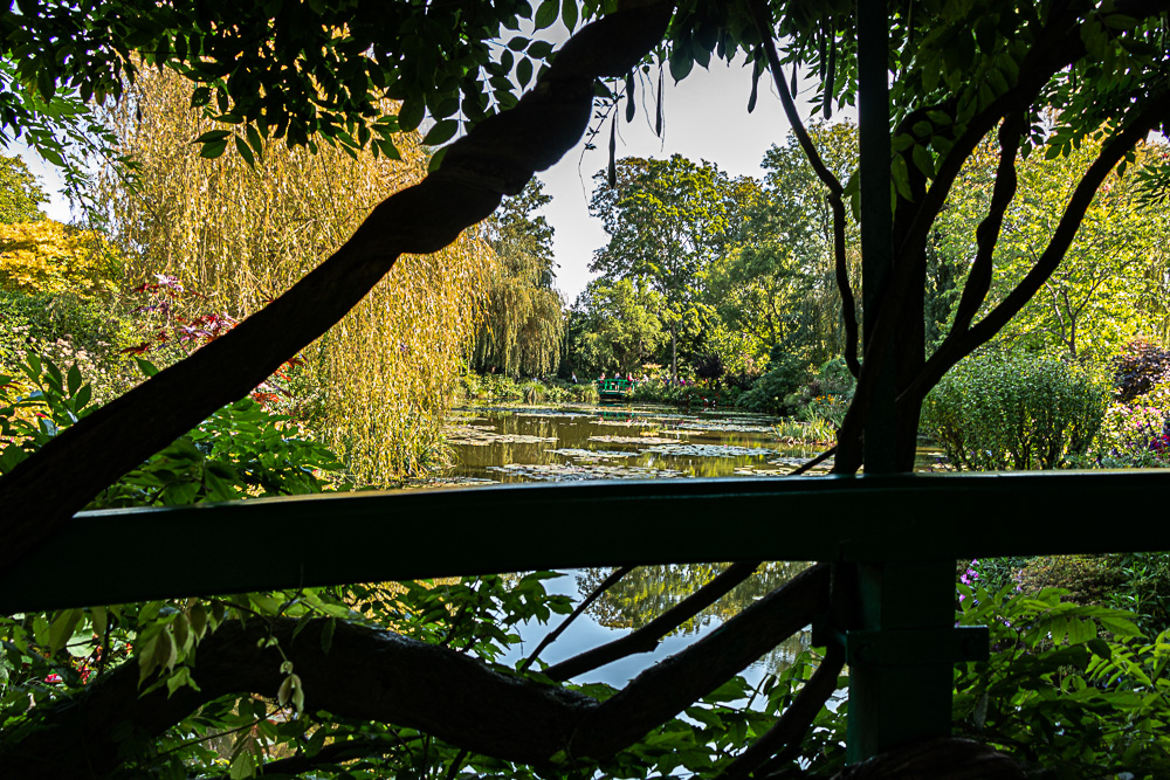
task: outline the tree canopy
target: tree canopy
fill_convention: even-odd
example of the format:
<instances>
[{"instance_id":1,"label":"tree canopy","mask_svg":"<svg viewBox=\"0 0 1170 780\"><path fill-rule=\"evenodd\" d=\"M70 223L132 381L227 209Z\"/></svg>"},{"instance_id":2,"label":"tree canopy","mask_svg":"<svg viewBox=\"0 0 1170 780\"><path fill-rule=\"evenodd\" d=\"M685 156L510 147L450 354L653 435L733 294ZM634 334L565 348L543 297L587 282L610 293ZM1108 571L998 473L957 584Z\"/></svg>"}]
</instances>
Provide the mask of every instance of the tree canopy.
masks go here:
<instances>
[{"instance_id":1,"label":"tree canopy","mask_svg":"<svg viewBox=\"0 0 1170 780\"><path fill-rule=\"evenodd\" d=\"M685 77L695 63L746 53L755 80L769 74L831 205L835 278L841 295L846 357L858 377L858 389L839 434L835 470L851 474L861 466L866 422L889 415L898 438L896 465L909 467L923 397L949 368L1000 331L1058 270L1098 189L1151 131L1170 129L1170 64L1165 56L1166 4L1146 0L956 3L903 0L889 4L888 64L891 123L872 136L862 129L862 165L873 160L892 177L892 268L886 279L867 279L864 344L860 344L847 244L846 202L875 195L864 179L843 179L825 163L793 106L791 78L803 78L825 116L858 98L856 17L850 5L805 3L608 2L394 3L376 6L327 1L307 5L24 3L0 15L0 47L11 64L0 92L0 122L10 134L41 121L55 96L119 97L142 69L161 65L188 78L191 101L224 125L201 136L203 154L255 157L267 136L310 147L331 141L349 149L370 144L394 157L393 132L418 126L428 112L436 122L424 142L440 145L465 126L466 134L432 158L430 176L382 201L336 253L234 330L68 428L0 478L4 567L46 540L97 494L227 403L242 396L346 314L405 253L429 253L446 246L578 141L599 108L609 122L635 67ZM88 708L67 705L34 712L6 755L29 772L42 757L112 770L121 759L114 713L127 712L141 732L153 736L185 721L224 693L281 690L294 703L302 683L322 692L318 704L341 718L403 724L398 740L437 738L480 755L566 771L563 762L598 760L585 771L642 772L645 757L675 754L680 743L703 769L742 776L776 760L794 762L788 747L834 689L844 658L834 649L778 721L747 712L712 739L672 717L685 708L694 720L709 717L711 703L747 693L723 681L829 606L828 568L816 567L746 608L717 632L640 676L619 693L573 690L500 672L466 654L341 622L298 620L319 606L258 596L242 606L263 617L237 623L199 618L199 601L145 613L146 673L174 666L199 640L198 690L180 680L171 698L160 687L140 699L138 669L125 664L83 693ZM953 319L934 352L925 352L927 242L965 163L992 134L1000 146L994 183ZM1016 163L1029 154L1067 155L1091 137L1100 148L1078 177L1028 268L998 302L987 301L1005 215L1022 183ZM55 649L82 623L79 609L33 625ZM577 33L559 49L516 30L523 17L541 31L558 18ZM1144 172L1152 193L1167 185L1167 164L1152 160ZM49 378L74 407L80 388L59 373ZM61 749L64 736L91 736L88 754ZM896 390L894 408L874 408L889 376ZM731 733L760 738L745 751L726 742ZM371 657L380 659L369 677L353 678ZM401 101L392 114L379 108L382 99ZM434 631L460 637L462 629L444 624ZM737 570L700 601L746 573ZM656 739L621 753L656 728ZM451 616L445 606L432 605L438 621ZM466 647L491 645L473 634ZM387 752L386 738L366 750Z\"/></svg>"}]
</instances>

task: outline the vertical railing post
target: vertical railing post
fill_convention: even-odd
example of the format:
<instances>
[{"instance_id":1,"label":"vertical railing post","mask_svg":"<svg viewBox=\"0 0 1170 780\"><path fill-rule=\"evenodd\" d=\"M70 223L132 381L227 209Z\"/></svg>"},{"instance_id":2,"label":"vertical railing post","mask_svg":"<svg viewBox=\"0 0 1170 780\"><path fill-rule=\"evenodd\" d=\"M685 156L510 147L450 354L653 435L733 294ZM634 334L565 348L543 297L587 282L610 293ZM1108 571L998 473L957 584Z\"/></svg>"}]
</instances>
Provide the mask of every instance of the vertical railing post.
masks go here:
<instances>
[{"instance_id":1,"label":"vertical railing post","mask_svg":"<svg viewBox=\"0 0 1170 780\"><path fill-rule=\"evenodd\" d=\"M938 560L908 564L877 561L858 564L851 578L858 602L845 638L850 679L847 737L849 761L853 763L909 742L949 734L951 713L952 663L959 650L953 624L954 562ZM863 454L866 479L897 471L896 371L892 339L880 344L873 339L874 326L893 273L892 214L890 179L890 115L888 97L888 14L886 0L859 0L857 22L858 44L861 223L864 359L880 366L864 431Z\"/></svg>"}]
</instances>

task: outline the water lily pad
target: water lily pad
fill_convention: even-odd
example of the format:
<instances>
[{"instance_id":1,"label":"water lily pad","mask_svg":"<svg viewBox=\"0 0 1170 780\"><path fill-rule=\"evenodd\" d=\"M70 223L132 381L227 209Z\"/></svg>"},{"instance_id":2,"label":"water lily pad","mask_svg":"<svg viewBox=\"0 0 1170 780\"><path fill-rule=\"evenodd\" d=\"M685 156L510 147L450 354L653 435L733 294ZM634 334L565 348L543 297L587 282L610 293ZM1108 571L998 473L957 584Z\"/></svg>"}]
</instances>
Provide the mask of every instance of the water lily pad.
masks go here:
<instances>
[{"instance_id":1,"label":"water lily pad","mask_svg":"<svg viewBox=\"0 0 1170 780\"><path fill-rule=\"evenodd\" d=\"M557 441L556 437L547 437L528 434L502 433L497 432L493 426L470 425L452 426L445 429L446 438L449 444L476 446L484 446L500 443L522 444L553 443Z\"/></svg>"},{"instance_id":2,"label":"water lily pad","mask_svg":"<svg viewBox=\"0 0 1170 780\"><path fill-rule=\"evenodd\" d=\"M589 441L614 444L631 445L644 445L673 444L679 441L675 438L666 438L658 436L627 436L605 435L595 435L589 437Z\"/></svg>"},{"instance_id":3,"label":"water lily pad","mask_svg":"<svg viewBox=\"0 0 1170 780\"><path fill-rule=\"evenodd\" d=\"M616 458L623 458L636 457L640 453L616 450L590 450L578 448L560 448L549 450L548 452L576 459L585 460L594 460Z\"/></svg>"},{"instance_id":4,"label":"water lily pad","mask_svg":"<svg viewBox=\"0 0 1170 780\"><path fill-rule=\"evenodd\" d=\"M574 481L608 479L636 479L667 478L683 476L682 472L665 468L661 469L633 466L616 466L596 464L523 464L514 463L501 466L491 466L489 470L502 473L508 476L526 481Z\"/></svg>"},{"instance_id":5,"label":"water lily pad","mask_svg":"<svg viewBox=\"0 0 1170 780\"><path fill-rule=\"evenodd\" d=\"M728 457L765 456L774 454L775 450L759 447L748 447L728 445L685 443L674 443L670 444L662 444L648 447L647 451L662 455L696 457Z\"/></svg>"}]
</instances>

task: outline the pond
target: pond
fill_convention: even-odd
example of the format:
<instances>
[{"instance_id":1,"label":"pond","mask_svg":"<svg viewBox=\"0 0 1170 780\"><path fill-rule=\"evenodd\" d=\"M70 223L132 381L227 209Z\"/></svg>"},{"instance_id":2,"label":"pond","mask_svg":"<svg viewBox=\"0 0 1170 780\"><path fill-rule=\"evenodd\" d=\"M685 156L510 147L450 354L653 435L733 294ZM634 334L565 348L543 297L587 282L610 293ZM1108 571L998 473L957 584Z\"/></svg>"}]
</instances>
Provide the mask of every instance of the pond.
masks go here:
<instances>
[{"instance_id":1,"label":"pond","mask_svg":"<svg viewBox=\"0 0 1170 780\"><path fill-rule=\"evenodd\" d=\"M721 410L702 410L689 413L660 407L614 405L585 407L480 407L457 410L446 433L454 455L454 465L444 476L452 482L515 482L698 477L781 476L824 450L825 446L782 438L778 418ZM813 473L825 473L832 465L831 458Z\"/></svg>"},{"instance_id":2,"label":"pond","mask_svg":"<svg viewBox=\"0 0 1170 780\"><path fill-rule=\"evenodd\" d=\"M754 476L784 476L829 446L795 439L803 424L772 417L720 409L679 410L674 408L617 404L613 405L544 407L521 405L478 406L455 410L445 431L453 462L436 481L445 485L592 480ZM725 564L638 567L596 601L541 657L551 664L625 635L666 611L719 573ZM754 601L778 587L807 567L808 563L770 562L709 608L664 639L655 652L631 656L576 678L583 682L601 681L618 687L657 660L681 649ZM751 684L758 684L767 673L783 670L810 641L806 630L779 646L744 673ZM572 571L545 583L550 591L571 596L578 604L611 572L607 568ZM555 617L549 625L526 625L521 633L523 640L507 660L512 663L525 656L563 618ZM920 450L918 469L934 469L941 458L937 451ZM831 458L809 473L824 474L833 466Z\"/></svg>"},{"instance_id":3,"label":"pond","mask_svg":"<svg viewBox=\"0 0 1170 780\"><path fill-rule=\"evenodd\" d=\"M445 433L453 455L451 467L440 476L441 484L473 484L621 479L756 476L782 476L822 451L826 445L797 442L781 434L798 432L791 423L782 431L778 418L724 410L681 411L662 407L623 405L542 407L513 405L456 409ZM551 664L626 634L666 611L719 573L724 564L638 567L614 586L541 655ZM655 652L628 657L576 678L581 681L599 681L619 686L659 658L676 652L807 567L807 563L774 562L767 564L716 603L667 637ZM605 568L572 571L546 583L550 591L567 594L578 603L611 572ZM767 671L785 668L808 642L808 633L799 634L775 649L747 672L752 683L759 682ZM511 662L525 656L561 618L555 618L548 626L530 625L522 629L523 644L514 651ZM831 459L813 473L825 473L832 465Z\"/></svg>"}]
</instances>

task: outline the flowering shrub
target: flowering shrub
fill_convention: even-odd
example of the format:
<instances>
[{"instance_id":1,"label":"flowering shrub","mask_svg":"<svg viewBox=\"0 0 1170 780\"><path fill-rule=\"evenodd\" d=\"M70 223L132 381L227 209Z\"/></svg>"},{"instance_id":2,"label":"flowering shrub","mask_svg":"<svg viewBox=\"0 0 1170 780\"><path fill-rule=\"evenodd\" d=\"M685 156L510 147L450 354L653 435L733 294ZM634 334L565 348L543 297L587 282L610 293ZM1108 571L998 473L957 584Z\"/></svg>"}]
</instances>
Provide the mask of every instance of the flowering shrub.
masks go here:
<instances>
[{"instance_id":1,"label":"flowering shrub","mask_svg":"<svg viewBox=\"0 0 1170 780\"><path fill-rule=\"evenodd\" d=\"M1101 429L1094 442L1092 450L1092 464L1108 467L1170 467L1170 439L1165 432L1166 421L1170 419L1170 383L1156 386L1153 391L1134 397L1128 402L1116 402L1107 408Z\"/></svg>"},{"instance_id":2,"label":"flowering shrub","mask_svg":"<svg viewBox=\"0 0 1170 780\"><path fill-rule=\"evenodd\" d=\"M1134 339L1126 344L1122 352L1112 359L1113 378L1118 399L1123 402L1130 402L1138 396L1151 392L1158 383L1166 380L1170 372L1170 352L1144 339Z\"/></svg>"}]
</instances>

